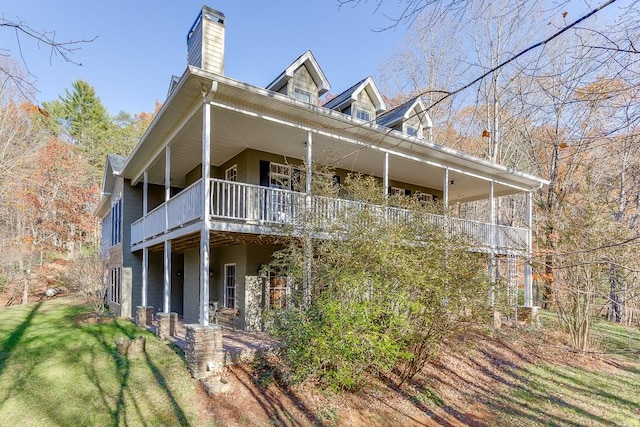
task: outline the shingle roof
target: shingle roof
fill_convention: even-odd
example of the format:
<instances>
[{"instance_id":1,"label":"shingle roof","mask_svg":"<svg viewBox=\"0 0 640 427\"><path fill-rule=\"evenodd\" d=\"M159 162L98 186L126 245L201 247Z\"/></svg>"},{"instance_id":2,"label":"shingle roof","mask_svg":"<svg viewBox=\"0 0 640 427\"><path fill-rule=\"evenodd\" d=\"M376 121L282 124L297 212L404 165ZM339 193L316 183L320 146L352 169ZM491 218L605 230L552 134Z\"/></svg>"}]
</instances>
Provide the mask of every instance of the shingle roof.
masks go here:
<instances>
[{"instance_id":1,"label":"shingle roof","mask_svg":"<svg viewBox=\"0 0 640 427\"><path fill-rule=\"evenodd\" d=\"M393 127L404 120L408 118L407 113L416 108L416 106L420 106L420 113L425 112L424 113L424 117L420 114L420 118L423 126L430 127L431 123L430 119L426 113L421 98L418 96L407 101L399 106L380 115L376 120L377 124L388 127Z\"/></svg>"},{"instance_id":2,"label":"shingle roof","mask_svg":"<svg viewBox=\"0 0 640 427\"><path fill-rule=\"evenodd\" d=\"M124 156L115 154L108 154L107 156L107 160L115 174L119 173L122 169L128 157Z\"/></svg>"},{"instance_id":3,"label":"shingle roof","mask_svg":"<svg viewBox=\"0 0 640 427\"><path fill-rule=\"evenodd\" d=\"M334 98L324 104L323 103L323 107L331 109L334 109L335 107L340 105L350 98L353 94L367 79L367 77L357 83Z\"/></svg>"}]
</instances>

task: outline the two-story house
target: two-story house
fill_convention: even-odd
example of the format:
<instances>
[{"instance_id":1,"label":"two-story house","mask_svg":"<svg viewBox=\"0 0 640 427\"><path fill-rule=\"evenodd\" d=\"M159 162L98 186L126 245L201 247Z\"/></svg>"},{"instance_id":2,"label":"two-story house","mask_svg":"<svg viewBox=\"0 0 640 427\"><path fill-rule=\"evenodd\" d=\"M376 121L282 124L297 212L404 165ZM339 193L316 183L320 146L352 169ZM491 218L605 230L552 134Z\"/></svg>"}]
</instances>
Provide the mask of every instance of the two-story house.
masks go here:
<instances>
[{"instance_id":1,"label":"two-story house","mask_svg":"<svg viewBox=\"0 0 640 427\"><path fill-rule=\"evenodd\" d=\"M237 325L248 330L260 329L263 310L280 307L287 290L287 278L265 277L262 267L270 263L282 235L291 229L297 211L310 203L314 214L328 217L352 201L338 199L330 201L311 195L311 166L305 169L304 189L293 188L301 170L296 165L332 162L338 183L351 171L376 176L388 194L403 194L427 202L435 198L448 206L480 200L490 201L485 223L455 217L456 209L446 210L446 225L470 237L477 249L491 257L508 256L517 259L523 272L524 305L532 306L531 241L531 193L546 183L543 179L497 165L449 148L432 140L432 124L423 102L417 98L389 111L372 78L367 76L320 107L319 98L330 89L330 83L310 50L299 57L265 88L238 81L224 74L225 15L204 6L187 35L187 66L182 76L173 78L165 103L129 157L109 156L106 164L102 199L97 211L103 226L103 252L109 280L108 301L112 310L120 316L133 317L151 307L159 313L177 312L187 322L206 326L210 320L210 303L239 310ZM492 202L500 196L525 193L529 205L525 228L496 225Z\"/></svg>"}]
</instances>

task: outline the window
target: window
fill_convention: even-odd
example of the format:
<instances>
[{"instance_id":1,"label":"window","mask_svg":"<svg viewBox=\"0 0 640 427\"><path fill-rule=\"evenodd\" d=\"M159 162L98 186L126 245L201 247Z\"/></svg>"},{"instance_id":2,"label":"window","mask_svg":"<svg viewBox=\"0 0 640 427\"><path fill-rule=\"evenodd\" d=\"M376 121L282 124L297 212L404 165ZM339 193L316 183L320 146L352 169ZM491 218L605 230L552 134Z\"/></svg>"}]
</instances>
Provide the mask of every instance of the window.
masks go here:
<instances>
[{"instance_id":1,"label":"window","mask_svg":"<svg viewBox=\"0 0 640 427\"><path fill-rule=\"evenodd\" d=\"M233 165L225 171L225 180L235 182L237 182L237 165Z\"/></svg>"},{"instance_id":2,"label":"window","mask_svg":"<svg viewBox=\"0 0 640 427\"><path fill-rule=\"evenodd\" d=\"M291 190L291 185L292 181L291 176L291 166L277 163L271 162L269 172L269 185L271 188L275 188L287 190Z\"/></svg>"},{"instance_id":3,"label":"window","mask_svg":"<svg viewBox=\"0 0 640 427\"><path fill-rule=\"evenodd\" d=\"M420 204L424 205L430 203L434 201L433 195L427 193L417 192L415 194L416 199Z\"/></svg>"},{"instance_id":4,"label":"window","mask_svg":"<svg viewBox=\"0 0 640 427\"><path fill-rule=\"evenodd\" d=\"M121 267L110 268L109 275L109 301L113 303L120 304L121 298Z\"/></svg>"},{"instance_id":5,"label":"window","mask_svg":"<svg viewBox=\"0 0 640 427\"><path fill-rule=\"evenodd\" d=\"M269 308L274 309L285 309L287 300L287 278L282 276L271 276L269 282Z\"/></svg>"},{"instance_id":6,"label":"window","mask_svg":"<svg viewBox=\"0 0 640 427\"><path fill-rule=\"evenodd\" d=\"M225 264L224 269L225 296L225 308L236 308L236 264Z\"/></svg>"},{"instance_id":7,"label":"window","mask_svg":"<svg viewBox=\"0 0 640 427\"><path fill-rule=\"evenodd\" d=\"M120 243L122 238L122 200L118 199L112 206L111 213L111 244L116 245Z\"/></svg>"},{"instance_id":8,"label":"window","mask_svg":"<svg viewBox=\"0 0 640 427\"><path fill-rule=\"evenodd\" d=\"M371 114L367 111L356 109L356 118L361 119L359 120L370 121L371 119Z\"/></svg>"},{"instance_id":9,"label":"window","mask_svg":"<svg viewBox=\"0 0 640 427\"><path fill-rule=\"evenodd\" d=\"M401 188L395 187L390 187L389 194L389 195L394 196L404 196L405 194L405 190Z\"/></svg>"},{"instance_id":10,"label":"window","mask_svg":"<svg viewBox=\"0 0 640 427\"><path fill-rule=\"evenodd\" d=\"M411 126L407 126L406 129L406 133L410 136L418 136L418 128Z\"/></svg>"},{"instance_id":11,"label":"window","mask_svg":"<svg viewBox=\"0 0 640 427\"><path fill-rule=\"evenodd\" d=\"M309 92L296 87L295 89L294 87L294 99L299 100L307 103L311 103L312 97L311 93Z\"/></svg>"}]
</instances>

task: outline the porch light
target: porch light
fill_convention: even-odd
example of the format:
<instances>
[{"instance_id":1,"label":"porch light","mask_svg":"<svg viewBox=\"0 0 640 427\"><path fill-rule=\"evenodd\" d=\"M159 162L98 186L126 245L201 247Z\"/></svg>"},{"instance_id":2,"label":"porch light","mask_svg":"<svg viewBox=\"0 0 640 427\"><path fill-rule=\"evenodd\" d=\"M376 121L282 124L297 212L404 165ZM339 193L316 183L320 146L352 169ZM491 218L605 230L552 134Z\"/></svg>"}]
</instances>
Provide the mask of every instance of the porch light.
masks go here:
<instances>
[{"instance_id":1,"label":"porch light","mask_svg":"<svg viewBox=\"0 0 640 427\"><path fill-rule=\"evenodd\" d=\"M449 184L451 185L455 185L455 180L450 180Z\"/></svg>"}]
</instances>

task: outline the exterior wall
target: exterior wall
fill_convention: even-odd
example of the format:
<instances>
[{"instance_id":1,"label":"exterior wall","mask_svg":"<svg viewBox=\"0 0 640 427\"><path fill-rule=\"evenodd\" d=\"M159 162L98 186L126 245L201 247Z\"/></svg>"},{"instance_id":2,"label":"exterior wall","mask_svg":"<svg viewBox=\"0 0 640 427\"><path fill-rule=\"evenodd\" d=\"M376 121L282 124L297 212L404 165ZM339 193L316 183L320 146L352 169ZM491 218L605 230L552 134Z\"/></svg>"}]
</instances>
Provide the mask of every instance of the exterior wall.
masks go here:
<instances>
[{"instance_id":1,"label":"exterior wall","mask_svg":"<svg viewBox=\"0 0 640 427\"><path fill-rule=\"evenodd\" d=\"M119 179L123 185L122 192L123 196L122 217L122 259L123 267L130 269L130 285L130 293L126 302L129 306L127 313L120 313L124 317L133 317L133 313L131 309L141 304L141 277L142 273L141 256L133 254L129 249L131 246L131 224L142 217L142 187L132 187L129 180L125 180ZM124 301L124 294L121 299Z\"/></svg>"},{"instance_id":2,"label":"exterior wall","mask_svg":"<svg viewBox=\"0 0 640 427\"><path fill-rule=\"evenodd\" d=\"M187 45L188 52L187 59L189 65L193 65L202 69L222 75L224 68L224 41L225 35L224 22L219 22L220 18L213 13L208 8L204 7L199 21L188 38Z\"/></svg>"},{"instance_id":3,"label":"exterior wall","mask_svg":"<svg viewBox=\"0 0 640 427\"><path fill-rule=\"evenodd\" d=\"M192 32L189 36L187 42L187 63L190 65L201 68L202 64L202 23L200 19L200 23L196 25Z\"/></svg>"},{"instance_id":4,"label":"exterior wall","mask_svg":"<svg viewBox=\"0 0 640 427\"><path fill-rule=\"evenodd\" d=\"M184 250L184 270L183 301L183 317L185 323L198 323L199 311L199 294L200 262L199 247L195 247Z\"/></svg>"},{"instance_id":5,"label":"exterior wall","mask_svg":"<svg viewBox=\"0 0 640 427\"><path fill-rule=\"evenodd\" d=\"M313 79L306 66L304 64L294 72L293 78L289 80L286 86L288 87L288 91L287 95L292 98L295 98L294 91L296 87L302 90L309 92L311 95L311 104L316 105L318 104L318 88Z\"/></svg>"},{"instance_id":6,"label":"exterior wall","mask_svg":"<svg viewBox=\"0 0 640 427\"><path fill-rule=\"evenodd\" d=\"M163 287L164 283L163 274L163 252L149 252L148 263L149 261L147 294L147 305L153 307L155 312L159 312L162 311L163 305Z\"/></svg>"},{"instance_id":7,"label":"exterior wall","mask_svg":"<svg viewBox=\"0 0 640 427\"><path fill-rule=\"evenodd\" d=\"M172 274L171 283L170 310L172 312L178 313L178 315L183 315L183 299L184 277L184 254L180 253L173 253L171 257L171 270Z\"/></svg>"},{"instance_id":8,"label":"exterior wall","mask_svg":"<svg viewBox=\"0 0 640 427\"><path fill-rule=\"evenodd\" d=\"M224 74L224 53L225 33L224 22L219 22L219 17L207 12L207 8L203 8L203 16L201 22L203 27L202 40L202 69L222 75Z\"/></svg>"},{"instance_id":9,"label":"exterior wall","mask_svg":"<svg viewBox=\"0 0 640 427\"><path fill-rule=\"evenodd\" d=\"M350 113L355 119L356 115L356 109L364 110L370 113L372 120L376 118L376 109L373 103L366 90L364 89L359 92L357 99L351 106Z\"/></svg>"},{"instance_id":10,"label":"exterior wall","mask_svg":"<svg viewBox=\"0 0 640 427\"><path fill-rule=\"evenodd\" d=\"M123 266L123 257L124 237L119 244L110 246L108 250L108 257L105 266L108 273L110 269ZM124 198L123 192L124 180L119 177L115 177L113 187L111 190L111 199L112 203L119 199L125 199ZM110 286L108 292L107 303L109 310L117 316L122 316L122 309L121 304L111 302L112 296ZM123 238L125 231L125 225L123 220L123 228L122 226ZM109 235L111 232L111 221L109 221ZM125 209L123 200L123 218Z\"/></svg>"},{"instance_id":11,"label":"exterior wall","mask_svg":"<svg viewBox=\"0 0 640 427\"><path fill-rule=\"evenodd\" d=\"M423 127L415 109L410 113L410 117L403 123L401 131L407 134L407 127L412 127L418 129L417 137L423 138Z\"/></svg>"},{"instance_id":12,"label":"exterior wall","mask_svg":"<svg viewBox=\"0 0 640 427\"><path fill-rule=\"evenodd\" d=\"M164 186L157 185L153 184L148 184L148 197L147 201L148 205L148 211L152 210L163 203L164 203L165 195L164 190L165 192ZM140 191L142 191L142 185L139 183ZM142 205L142 200L140 202Z\"/></svg>"}]
</instances>

